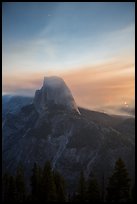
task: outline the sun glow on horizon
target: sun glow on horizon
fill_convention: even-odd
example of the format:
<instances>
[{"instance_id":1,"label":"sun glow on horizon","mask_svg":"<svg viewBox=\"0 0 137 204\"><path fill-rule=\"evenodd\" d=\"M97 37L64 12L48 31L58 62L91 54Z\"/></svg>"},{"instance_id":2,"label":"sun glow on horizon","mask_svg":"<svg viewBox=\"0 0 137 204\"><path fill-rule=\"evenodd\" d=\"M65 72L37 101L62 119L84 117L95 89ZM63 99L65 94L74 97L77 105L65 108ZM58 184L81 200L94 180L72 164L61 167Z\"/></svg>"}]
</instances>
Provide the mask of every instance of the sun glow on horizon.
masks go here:
<instances>
[{"instance_id":1,"label":"sun glow on horizon","mask_svg":"<svg viewBox=\"0 0 137 204\"><path fill-rule=\"evenodd\" d=\"M135 86L135 12L133 3L110 3L102 4L98 2L96 3L64 3L58 2L57 4L51 3L39 4L38 8L33 1L28 8L25 3L3 3L2 44L2 87L3 93L9 94L34 96L35 90L41 87L44 76L49 76L56 75L62 77L71 90L78 105L91 109L96 108L115 107L122 106L128 108L134 104Z\"/></svg>"}]
</instances>

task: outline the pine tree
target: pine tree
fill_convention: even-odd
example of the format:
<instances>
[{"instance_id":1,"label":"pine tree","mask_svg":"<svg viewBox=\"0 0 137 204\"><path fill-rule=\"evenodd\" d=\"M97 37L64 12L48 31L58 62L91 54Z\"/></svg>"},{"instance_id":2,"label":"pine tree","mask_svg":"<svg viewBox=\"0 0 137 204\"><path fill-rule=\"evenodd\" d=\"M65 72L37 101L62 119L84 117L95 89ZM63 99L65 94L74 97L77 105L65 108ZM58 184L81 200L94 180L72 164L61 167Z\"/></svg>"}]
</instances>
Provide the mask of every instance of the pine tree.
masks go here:
<instances>
[{"instance_id":1,"label":"pine tree","mask_svg":"<svg viewBox=\"0 0 137 204\"><path fill-rule=\"evenodd\" d=\"M135 184L134 184L131 191L131 198L134 203L135 200Z\"/></svg>"},{"instance_id":2,"label":"pine tree","mask_svg":"<svg viewBox=\"0 0 137 204\"><path fill-rule=\"evenodd\" d=\"M42 181L41 185L42 183L41 190L41 197L43 202L52 202L56 201L57 198L56 193L56 188L54 180L53 173L51 167L51 165L49 161L48 160L45 164L43 171L42 177Z\"/></svg>"},{"instance_id":3,"label":"pine tree","mask_svg":"<svg viewBox=\"0 0 137 204\"><path fill-rule=\"evenodd\" d=\"M80 202L80 200L76 192L74 192L70 195L69 196L68 202ZM83 202L84 202L84 201L83 200Z\"/></svg>"},{"instance_id":4,"label":"pine tree","mask_svg":"<svg viewBox=\"0 0 137 204\"><path fill-rule=\"evenodd\" d=\"M16 181L16 185L17 199L18 204L19 203L23 203L25 200L25 195L26 191L25 188L25 184L24 173L23 168L20 164L20 166L18 166L16 174L16 179L15 177Z\"/></svg>"},{"instance_id":5,"label":"pine tree","mask_svg":"<svg viewBox=\"0 0 137 204\"><path fill-rule=\"evenodd\" d=\"M15 178L12 176L9 177L9 183L8 194L7 198L8 196L8 202L11 203L15 203L16 201L16 187Z\"/></svg>"},{"instance_id":6,"label":"pine tree","mask_svg":"<svg viewBox=\"0 0 137 204\"><path fill-rule=\"evenodd\" d=\"M85 201L86 186L86 184L83 171L81 171L80 174L80 176L78 184L78 190L77 201L80 202L78 201L83 202Z\"/></svg>"},{"instance_id":7,"label":"pine tree","mask_svg":"<svg viewBox=\"0 0 137 204\"><path fill-rule=\"evenodd\" d=\"M113 202L129 201L130 193L130 181L127 169L126 168L124 162L120 157L116 162L113 174L112 175L109 179L109 181L107 191L107 201Z\"/></svg>"},{"instance_id":8,"label":"pine tree","mask_svg":"<svg viewBox=\"0 0 137 204\"><path fill-rule=\"evenodd\" d=\"M99 202L101 199L100 190L98 182L94 175L93 175L88 179L87 186L87 201L90 202Z\"/></svg>"},{"instance_id":9,"label":"pine tree","mask_svg":"<svg viewBox=\"0 0 137 204\"><path fill-rule=\"evenodd\" d=\"M32 201L35 202L39 201L40 199L41 182L41 170L39 166L38 166L35 162L32 170L31 183L31 193Z\"/></svg>"},{"instance_id":10,"label":"pine tree","mask_svg":"<svg viewBox=\"0 0 137 204\"><path fill-rule=\"evenodd\" d=\"M12 176L6 173L3 177L2 180L2 202L5 203L15 203L16 201L16 187L15 178Z\"/></svg>"},{"instance_id":11,"label":"pine tree","mask_svg":"<svg viewBox=\"0 0 137 204\"><path fill-rule=\"evenodd\" d=\"M8 194L9 186L9 176L10 178L9 174L5 173L2 178L2 202L4 203L8 202L8 196L9 192Z\"/></svg>"},{"instance_id":12,"label":"pine tree","mask_svg":"<svg viewBox=\"0 0 137 204\"><path fill-rule=\"evenodd\" d=\"M66 194L65 185L65 181L63 177L59 172L55 171L54 174L54 179L56 187L57 201L60 202L65 202L66 200Z\"/></svg>"}]
</instances>

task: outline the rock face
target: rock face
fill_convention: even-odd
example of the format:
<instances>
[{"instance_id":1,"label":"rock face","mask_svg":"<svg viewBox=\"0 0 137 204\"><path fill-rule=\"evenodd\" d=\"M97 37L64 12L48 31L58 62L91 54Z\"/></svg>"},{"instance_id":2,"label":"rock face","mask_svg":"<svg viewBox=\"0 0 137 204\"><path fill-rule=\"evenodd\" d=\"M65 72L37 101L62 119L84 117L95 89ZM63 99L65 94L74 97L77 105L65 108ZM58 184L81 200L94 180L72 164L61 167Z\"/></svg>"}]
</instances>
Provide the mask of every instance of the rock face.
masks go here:
<instances>
[{"instance_id":1,"label":"rock face","mask_svg":"<svg viewBox=\"0 0 137 204\"><path fill-rule=\"evenodd\" d=\"M50 160L52 164L52 167L57 169L62 173L69 184L69 189L74 189L81 170L82 168L87 178L91 171L95 172L101 182L102 175L104 175L106 180L111 173L116 160L120 157L124 160L131 176L134 180L134 173L135 145L134 141L135 135L133 130L134 126L134 119L132 118L125 119L111 116L106 114L87 110L80 108L78 109L71 93L63 80L57 77L44 78L43 88L36 92L33 102L20 108L20 111L16 113L11 112L7 112L3 122L2 153L3 164L2 162L3 172L8 171L14 174L17 166L21 161L24 166L26 178L30 175L33 164L36 162L43 166L46 160ZM125 134L123 128L125 123L129 134Z\"/></svg>"},{"instance_id":2,"label":"rock face","mask_svg":"<svg viewBox=\"0 0 137 204\"><path fill-rule=\"evenodd\" d=\"M59 77L53 76L55 77L44 77L44 81L41 90L37 90L35 94L34 103L36 110L40 113L47 111L51 111L56 108L59 109L63 109L66 111L74 112L75 110L79 115L80 113L75 102L73 97L69 89L63 80Z\"/></svg>"}]
</instances>

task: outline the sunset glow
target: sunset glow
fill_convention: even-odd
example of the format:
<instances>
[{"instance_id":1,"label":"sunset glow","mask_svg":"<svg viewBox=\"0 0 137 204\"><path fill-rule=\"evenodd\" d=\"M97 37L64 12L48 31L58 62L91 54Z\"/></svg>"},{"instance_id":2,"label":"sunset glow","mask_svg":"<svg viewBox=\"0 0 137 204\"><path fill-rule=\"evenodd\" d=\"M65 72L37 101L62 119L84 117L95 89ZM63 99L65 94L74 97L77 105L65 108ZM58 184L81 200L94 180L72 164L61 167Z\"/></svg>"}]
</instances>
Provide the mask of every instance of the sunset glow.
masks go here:
<instances>
[{"instance_id":1,"label":"sunset glow","mask_svg":"<svg viewBox=\"0 0 137 204\"><path fill-rule=\"evenodd\" d=\"M10 94L34 96L35 90L41 87L44 76L49 76L54 75L61 76L71 90L78 105L90 109L106 110L112 107L134 107L135 81L135 18L134 3L127 3L122 3L32 3L3 3L2 57L3 83L2 81L3 90L3 94Z\"/></svg>"}]
</instances>

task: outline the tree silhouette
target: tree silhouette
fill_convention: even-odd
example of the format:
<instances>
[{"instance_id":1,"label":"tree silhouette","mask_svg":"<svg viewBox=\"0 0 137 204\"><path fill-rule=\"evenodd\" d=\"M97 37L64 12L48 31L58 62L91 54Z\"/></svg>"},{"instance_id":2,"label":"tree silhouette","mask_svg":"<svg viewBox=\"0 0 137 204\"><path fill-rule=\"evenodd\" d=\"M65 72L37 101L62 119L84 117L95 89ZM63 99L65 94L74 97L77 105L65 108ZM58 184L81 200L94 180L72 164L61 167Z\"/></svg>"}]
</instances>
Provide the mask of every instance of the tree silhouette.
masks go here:
<instances>
[{"instance_id":1,"label":"tree silhouette","mask_svg":"<svg viewBox=\"0 0 137 204\"><path fill-rule=\"evenodd\" d=\"M10 176L9 179L9 183L8 196L8 201L9 203L13 203L16 202L16 187L15 178L12 176Z\"/></svg>"},{"instance_id":2,"label":"tree silhouette","mask_svg":"<svg viewBox=\"0 0 137 204\"><path fill-rule=\"evenodd\" d=\"M127 169L126 168L124 162L120 157L116 162L115 165L114 171L112 175L109 179L109 181L107 191L107 201L111 202L115 201L113 202L129 201L130 193L130 181Z\"/></svg>"},{"instance_id":3,"label":"tree silhouette","mask_svg":"<svg viewBox=\"0 0 137 204\"><path fill-rule=\"evenodd\" d=\"M41 197L43 202L55 202L57 199L56 192L56 188L54 180L53 173L51 167L51 165L49 161L48 160L45 164L43 171L41 185L42 183L41 188Z\"/></svg>"},{"instance_id":4,"label":"tree silhouette","mask_svg":"<svg viewBox=\"0 0 137 204\"><path fill-rule=\"evenodd\" d=\"M31 192L26 197L26 191L25 184L24 173L23 169L21 165L17 168L16 175L12 176L7 173L2 177L2 203L35 203L58 202L88 202L92 203L101 201L104 202L105 194L104 195L105 190L104 183L104 175L103 173L102 187L102 191L100 191L99 185L95 176L92 172L86 182L83 171L80 172L80 176L78 182L78 186L77 191L74 192L68 191L69 197L67 200L66 191L66 184L62 175L57 171L52 171L51 165L48 160L45 164L44 168L41 169L39 165L35 163L32 170L32 174L30 178L31 184ZM130 181L129 177L128 172L122 159L119 158L116 162L112 176L109 179L107 191L106 201L113 202L120 202L135 201L135 184L130 191ZM102 192L102 197L100 193L100 192Z\"/></svg>"},{"instance_id":5,"label":"tree silhouette","mask_svg":"<svg viewBox=\"0 0 137 204\"><path fill-rule=\"evenodd\" d=\"M2 202L4 203L8 202L8 197L9 183L9 177L10 177L8 173L5 173L2 178Z\"/></svg>"},{"instance_id":6,"label":"tree silhouette","mask_svg":"<svg viewBox=\"0 0 137 204\"><path fill-rule=\"evenodd\" d=\"M42 177L41 173L42 175L41 169L35 162L32 170L31 183L31 193L32 201L35 202L39 201L40 199L41 194L40 196L41 191L40 193L41 189L41 175Z\"/></svg>"},{"instance_id":7,"label":"tree silhouette","mask_svg":"<svg viewBox=\"0 0 137 204\"><path fill-rule=\"evenodd\" d=\"M26 194L25 184L24 173L22 165L19 165L17 169L15 180L16 182L16 187L17 197L17 201L18 203L22 203L25 202L25 192Z\"/></svg>"},{"instance_id":8,"label":"tree silhouette","mask_svg":"<svg viewBox=\"0 0 137 204\"><path fill-rule=\"evenodd\" d=\"M93 176L89 177L87 184L87 201L90 202L99 202L101 198L99 185L97 181L97 180L93 174L91 175Z\"/></svg>"},{"instance_id":9,"label":"tree silhouette","mask_svg":"<svg viewBox=\"0 0 137 204\"><path fill-rule=\"evenodd\" d=\"M65 186L66 188L65 183L65 181L61 174L57 171L55 171L54 174L54 179L56 187L57 199L58 202L65 202L66 200L66 191Z\"/></svg>"},{"instance_id":10,"label":"tree silhouette","mask_svg":"<svg viewBox=\"0 0 137 204\"><path fill-rule=\"evenodd\" d=\"M135 184L134 184L131 191L131 198L134 203L135 200Z\"/></svg>"},{"instance_id":11,"label":"tree silhouette","mask_svg":"<svg viewBox=\"0 0 137 204\"><path fill-rule=\"evenodd\" d=\"M77 198L76 198L78 202L81 201L79 202L84 202L85 201L86 191L86 184L83 171L80 172L80 177L78 183L78 191Z\"/></svg>"}]
</instances>

